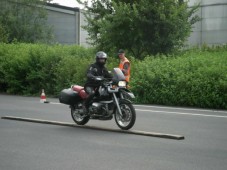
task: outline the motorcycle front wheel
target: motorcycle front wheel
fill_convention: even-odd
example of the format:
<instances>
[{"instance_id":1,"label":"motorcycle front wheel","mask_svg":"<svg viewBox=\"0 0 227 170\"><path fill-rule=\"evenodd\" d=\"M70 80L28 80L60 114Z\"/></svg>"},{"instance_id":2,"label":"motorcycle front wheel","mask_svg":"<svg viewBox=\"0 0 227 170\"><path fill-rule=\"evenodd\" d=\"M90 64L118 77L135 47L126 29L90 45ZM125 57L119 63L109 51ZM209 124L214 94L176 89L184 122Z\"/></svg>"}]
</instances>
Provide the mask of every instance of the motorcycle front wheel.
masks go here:
<instances>
[{"instance_id":1,"label":"motorcycle front wheel","mask_svg":"<svg viewBox=\"0 0 227 170\"><path fill-rule=\"evenodd\" d=\"M121 128L123 130L127 130L131 128L132 128L135 123L136 118L136 114L135 109L132 104L127 101L123 100L119 102L119 105L122 113L122 117L119 113L117 108L115 112L115 121L119 128Z\"/></svg>"},{"instance_id":2,"label":"motorcycle front wheel","mask_svg":"<svg viewBox=\"0 0 227 170\"><path fill-rule=\"evenodd\" d=\"M76 124L81 125L85 125L89 120L91 118L83 113L77 113L75 112L75 108L71 106L71 114L72 118Z\"/></svg>"}]
</instances>

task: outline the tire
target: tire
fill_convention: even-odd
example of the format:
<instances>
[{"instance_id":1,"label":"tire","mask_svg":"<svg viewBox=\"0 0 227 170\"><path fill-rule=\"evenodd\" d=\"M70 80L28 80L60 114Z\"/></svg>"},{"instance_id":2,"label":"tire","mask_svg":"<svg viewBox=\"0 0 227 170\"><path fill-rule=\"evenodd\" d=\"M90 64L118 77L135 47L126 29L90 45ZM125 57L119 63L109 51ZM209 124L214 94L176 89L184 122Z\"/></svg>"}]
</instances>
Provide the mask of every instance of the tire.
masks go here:
<instances>
[{"instance_id":1,"label":"tire","mask_svg":"<svg viewBox=\"0 0 227 170\"><path fill-rule=\"evenodd\" d=\"M115 121L119 128L121 128L123 130L128 130L134 126L136 119L136 114L135 109L132 104L125 100L121 100L119 104L123 115L123 116L122 118L118 112L118 109L116 108L114 116L115 117Z\"/></svg>"},{"instance_id":2,"label":"tire","mask_svg":"<svg viewBox=\"0 0 227 170\"><path fill-rule=\"evenodd\" d=\"M74 112L75 108L74 110L74 107L71 107L71 114L72 118L76 124L81 125L85 125L87 122L88 124L88 122L90 119L90 117L83 114L79 114Z\"/></svg>"}]
</instances>

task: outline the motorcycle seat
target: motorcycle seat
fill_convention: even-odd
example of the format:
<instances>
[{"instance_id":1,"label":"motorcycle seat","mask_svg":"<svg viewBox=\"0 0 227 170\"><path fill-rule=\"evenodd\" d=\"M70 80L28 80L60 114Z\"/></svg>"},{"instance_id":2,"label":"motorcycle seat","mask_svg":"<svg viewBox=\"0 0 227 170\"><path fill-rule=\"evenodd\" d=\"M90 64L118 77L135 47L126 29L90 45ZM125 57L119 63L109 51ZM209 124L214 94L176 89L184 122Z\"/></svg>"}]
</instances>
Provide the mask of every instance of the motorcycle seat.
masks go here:
<instances>
[{"instance_id":1,"label":"motorcycle seat","mask_svg":"<svg viewBox=\"0 0 227 170\"><path fill-rule=\"evenodd\" d=\"M83 99L87 98L88 96L89 95L85 92L84 87L77 85L73 85L72 87L73 91L74 91L78 92L79 96Z\"/></svg>"}]
</instances>

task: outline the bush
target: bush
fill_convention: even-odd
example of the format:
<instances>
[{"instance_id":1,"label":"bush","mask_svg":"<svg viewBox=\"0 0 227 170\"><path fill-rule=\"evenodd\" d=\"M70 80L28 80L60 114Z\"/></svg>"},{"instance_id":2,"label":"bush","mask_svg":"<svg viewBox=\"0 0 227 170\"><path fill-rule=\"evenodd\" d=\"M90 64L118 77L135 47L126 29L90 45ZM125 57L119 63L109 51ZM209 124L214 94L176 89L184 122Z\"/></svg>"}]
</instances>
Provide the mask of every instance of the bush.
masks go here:
<instances>
[{"instance_id":1,"label":"bush","mask_svg":"<svg viewBox=\"0 0 227 170\"><path fill-rule=\"evenodd\" d=\"M227 51L214 51L210 52L206 51L200 51L190 51L178 57L167 58L163 56L156 58L147 57L144 61L137 63L137 69L133 72L131 84L133 90L137 96L137 102L143 103L185 106L190 106L214 108L218 108L227 109L227 62Z\"/></svg>"},{"instance_id":2,"label":"bush","mask_svg":"<svg viewBox=\"0 0 227 170\"><path fill-rule=\"evenodd\" d=\"M10 94L38 95L43 87L48 94L57 95L62 88L67 86L67 87L74 83L82 83L85 72L80 71L86 68L85 65L87 65L92 55L92 50L88 50L84 48L76 46L61 46L63 45L48 46L41 44L0 44L0 75L1 79L0 81L1 91L4 91Z\"/></svg>"},{"instance_id":3,"label":"bush","mask_svg":"<svg viewBox=\"0 0 227 170\"><path fill-rule=\"evenodd\" d=\"M142 61L129 57L132 65L130 86L136 97L136 103L187 106L208 108L227 109L227 46L210 48L206 46L200 50L196 49L186 51L180 55L170 57L160 56L148 56ZM73 84L84 85L86 79L85 74L89 64L94 62L96 51L73 45L57 45L49 46L41 44L8 44L0 43L0 91L11 94L32 95L40 95L41 89L45 89L45 92L49 95L57 96L62 89L70 87ZM108 70L118 66L118 58L114 56L110 56L107 63Z\"/></svg>"}]
</instances>

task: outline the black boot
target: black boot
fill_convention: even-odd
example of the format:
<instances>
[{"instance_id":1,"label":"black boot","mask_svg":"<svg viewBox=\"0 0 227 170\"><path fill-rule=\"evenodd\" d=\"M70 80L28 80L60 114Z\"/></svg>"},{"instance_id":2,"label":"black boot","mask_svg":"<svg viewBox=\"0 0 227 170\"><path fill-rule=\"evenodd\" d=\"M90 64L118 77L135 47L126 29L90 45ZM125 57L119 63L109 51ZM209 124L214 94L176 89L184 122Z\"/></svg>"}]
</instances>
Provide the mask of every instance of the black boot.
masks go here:
<instances>
[{"instance_id":1,"label":"black boot","mask_svg":"<svg viewBox=\"0 0 227 170\"><path fill-rule=\"evenodd\" d=\"M89 105L88 107L85 101L82 103L82 107L84 114L89 115Z\"/></svg>"}]
</instances>

